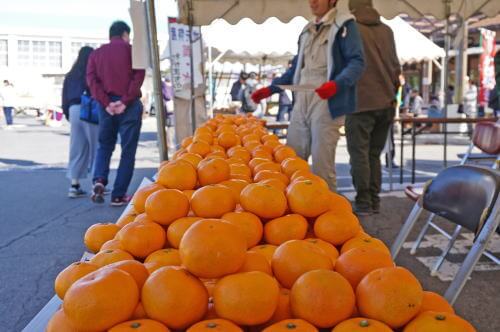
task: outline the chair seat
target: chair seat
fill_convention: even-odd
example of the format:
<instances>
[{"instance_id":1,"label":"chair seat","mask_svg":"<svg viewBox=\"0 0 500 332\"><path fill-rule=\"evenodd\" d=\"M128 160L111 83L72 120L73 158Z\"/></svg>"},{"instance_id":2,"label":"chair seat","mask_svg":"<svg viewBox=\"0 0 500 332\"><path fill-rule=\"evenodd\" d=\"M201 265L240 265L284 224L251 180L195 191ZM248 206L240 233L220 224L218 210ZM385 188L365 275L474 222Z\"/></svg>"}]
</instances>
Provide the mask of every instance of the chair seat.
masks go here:
<instances>
[{"instance_id":1,"label":"chair seat","mask_svg":"<svg viewBox=\"0 0 500 332\"><path fill-rule=\"evenodd\" d=\"M493 205L496 201L500 187L500 177L494 170L479 167L469 166L454 166L446 169L439 173L426 189L423 198L423 207L427 210L466 228L477 234L482 227L484 221L488 216L491 211Z\"/></svg>"}]
</instances>

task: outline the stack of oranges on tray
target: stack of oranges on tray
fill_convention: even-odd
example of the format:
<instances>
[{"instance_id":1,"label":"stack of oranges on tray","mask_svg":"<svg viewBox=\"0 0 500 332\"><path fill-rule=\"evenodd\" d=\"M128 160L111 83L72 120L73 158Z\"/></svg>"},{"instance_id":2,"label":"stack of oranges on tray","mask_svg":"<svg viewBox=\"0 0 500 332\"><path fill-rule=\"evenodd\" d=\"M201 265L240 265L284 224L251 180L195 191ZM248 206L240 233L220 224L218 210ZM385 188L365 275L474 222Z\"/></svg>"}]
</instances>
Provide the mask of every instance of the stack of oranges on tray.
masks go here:
<instances>
[{"instance_id":1,"label":"stack of oranges on tray","mask_svg":"<svg viewBox=\"0 0 500 332\"><path fill-rule=\"evenodd\" d=\"M385 244L364 232L349 203L343 196L331 192L323 179L311 173L307 161L297 157L294 150L280 142L277 136L268 133L260 120L251 117L218 115L197 129L193 137L186 138L172 160L159 166L156 182L138 189L132 200L133 208L114 224L95 224L87 230L83 241L95 255L88 261L73 263L59 274L55 281L55 291L64 303L46 327L48 332L155 331L286 331L383 332L387 331L466 332L475 330L468 322L454 314L453 308L438 294L425 291L415 276L406 269L395 265Z\"/></svg>"}]
</instances>

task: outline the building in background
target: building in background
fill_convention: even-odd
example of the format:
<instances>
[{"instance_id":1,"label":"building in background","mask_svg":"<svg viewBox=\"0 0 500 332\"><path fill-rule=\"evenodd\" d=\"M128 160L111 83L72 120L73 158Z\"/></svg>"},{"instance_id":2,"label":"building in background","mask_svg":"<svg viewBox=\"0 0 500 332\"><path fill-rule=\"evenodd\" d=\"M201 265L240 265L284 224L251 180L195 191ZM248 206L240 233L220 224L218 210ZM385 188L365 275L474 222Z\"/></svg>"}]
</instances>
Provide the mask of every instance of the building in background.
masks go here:
<instances>
[{"instance_id":1,"label":"building in background","mask_svg":"<svg viewBox=\"0 0 500 332\"><path fill-rule=\"evenodd\" d=\"M81 47L87 45L95 48L106 42L105 35L91 35L87 32L75 33L75 31L67 32L60 30L7 28L3 27L0 31L0 79L7 79L13 83L19 97L17 107L22 108L49 108L58 107L60 103L60 95L64 74L69 71Z\"/></svg>"},{"instance_id":2,"label":"building in background","mask_svg":"<svg viewBox=\"0 0 500 332\"><path fill-rule=\"evenodd\" d=\"M96 48L108 41L106 33L94 34L84 31L80 32L73 30L67 32L57 29L40 29L32 28L28 29L10 28L1 27L0 32L0 80L7 79L14 84L18 97L18 108L52 109L60 107L62 83L65 75L69 70L77 57L79 49L83 46L89 46ZM147 107L151 102L152 84L149 69L143 87L144 102ZM159 39L160 49L165 48L167 43L165 36ZM167 70L169 62L162 62L162 69Z\"/></svg>"}]
</instances>

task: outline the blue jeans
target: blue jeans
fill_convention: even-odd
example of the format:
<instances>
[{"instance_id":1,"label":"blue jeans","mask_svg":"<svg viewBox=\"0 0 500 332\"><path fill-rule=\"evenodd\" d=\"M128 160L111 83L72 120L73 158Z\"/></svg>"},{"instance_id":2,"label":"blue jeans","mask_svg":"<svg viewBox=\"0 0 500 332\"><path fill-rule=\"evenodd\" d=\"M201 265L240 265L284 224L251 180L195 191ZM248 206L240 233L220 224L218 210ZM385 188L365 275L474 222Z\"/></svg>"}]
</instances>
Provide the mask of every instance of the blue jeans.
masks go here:
<instances>
[{"instance_id":1,"label":"blue jeans","mask_svg":"<svg viewBox=\"0 0 500 332\"><path fill-rule=\"evenodd\" d=\"M7 126L8 125L12 125L13 123L13 117L12 115L13 111L13 107L9 107L5 106L4 105L3 110Z\"/></svg>"},{"instance_id":2,"label":"blue jeans","mask_svg":"<svg viewBox=\"0 0 500 332\"><path fill-rule=\"evenodd\" d=\"M110 116L102 107L99 113L99 129L98 146L94 169L94 182L100 182L107 186L111 157L116 145L118 133L120 135L121 147L122 150L117 174L112 192L112 199L123 197L126 193L132 178L135 164L135 157L141 129L143 105L138 98L128 106L123 114ZM112 98L112 101L119 100L119 98Z\"/></svg>"}]
</instances>

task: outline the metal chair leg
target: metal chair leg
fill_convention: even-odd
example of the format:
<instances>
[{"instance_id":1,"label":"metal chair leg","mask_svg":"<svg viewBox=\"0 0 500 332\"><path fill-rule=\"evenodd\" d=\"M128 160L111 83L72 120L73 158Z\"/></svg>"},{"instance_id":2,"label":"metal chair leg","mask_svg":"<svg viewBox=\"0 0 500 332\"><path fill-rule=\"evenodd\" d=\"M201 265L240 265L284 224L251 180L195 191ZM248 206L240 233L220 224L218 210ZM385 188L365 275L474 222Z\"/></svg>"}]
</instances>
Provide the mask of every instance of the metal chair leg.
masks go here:
<instances>
[{"instance_id":1,"label":"metal chair leg","mask_svg":"<svg viewBox=\"0 0 500 332\"><path fill-rule=\"evenodd\" d=\"M472 142L471 142L466 152L462 158L460 162L460 165L465 165L468 159L471 154L474 147L474 143Z\"/></svg>"},{"instance_id":2,"label":"metal chair leg","mask_svg":"<svg viewBox=\"0 0 500 332\"><path fill-rule=\"evenodd\" d=\"M457 238L460 233L462 227L459 225L457 225L446 247L441 254L435 264L431 270L431 276L436 276L437 272L444 261L449 252L452 248Z\"/></svg>"},{"instance_id":3,"label":"metal chair leg","mask_svg":"<svg viewBox=\"0 0 500 332\"><path fill-rule=\"evenodd\" d=\"M500 163L500 155L496 158L495 162L492 167L494 169L499 169Z\"/></svg>"},{"instance_id":4,"label":"metal chair leg","mask_svg":"<svg viewBox=\"0 0 500 332\"><path fill-rule=\"evenodd\" d=\"M433 212L428 218L425 225L424 226L418 236L411 249L410 254L413 255L414 255L419 247L422 240L430 226L432 221L435 216L435 215Z\"/></svg>"},{"instance_id":5,"label":"metal chair leg","mask_svg":"<svg viewBox=\"0 0 500 332\"><path fill-rule=\"evenodd\" d=\"M418 201L414 206L410 214L405 222L396 238L396 239L391 248L391 255L394 260L396 258L401 248L415 224L423 210L423 208L419 204Z\"/></svg>"},{"instance_id":6,"label":"metal chair leg","mask_svg":"<svg viewBox=\"0 0 500 332\"><path fill-rule=\"evenodd\" d=\"M486 221L484 226L480 232L472 247L451 284L446 291L444 296L449 303L453 305L463 288L475 265L481 256L500 223L500 198L495 204L495 206L489 217Z\"/></svg>"}]
</instances>

